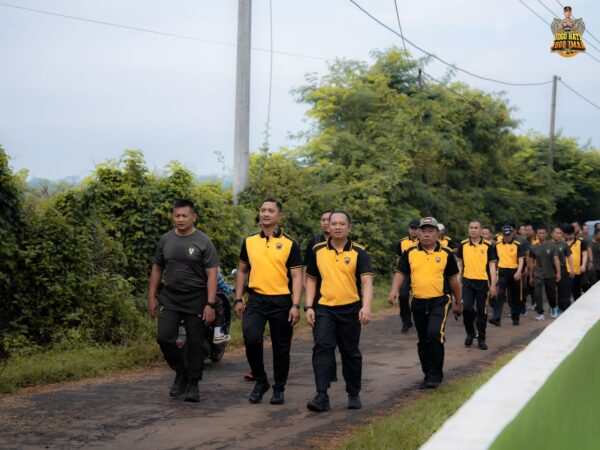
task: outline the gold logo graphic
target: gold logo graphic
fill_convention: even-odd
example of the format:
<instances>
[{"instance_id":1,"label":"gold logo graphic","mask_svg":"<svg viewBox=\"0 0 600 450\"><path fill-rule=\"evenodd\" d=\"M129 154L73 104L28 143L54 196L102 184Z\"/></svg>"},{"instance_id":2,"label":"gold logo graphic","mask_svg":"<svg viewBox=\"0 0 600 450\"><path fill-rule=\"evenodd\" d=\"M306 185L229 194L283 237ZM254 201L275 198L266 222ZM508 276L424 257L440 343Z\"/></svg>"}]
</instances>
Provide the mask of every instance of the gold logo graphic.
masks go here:
<instances>
[{"instance_id":1,"label":"gold logo graphic","mask_svg":"<svg viewBox=\"0 0 600 450\"><path fill-rule=\"evenodd\" d=\"M564 19L555 18L551 25L551 30L554 36L553 46L550 48L551 52L557 53L561 56L566 57L571 57L575 56L579 53L587 51L581 36L585 33L585 25L582 19L575 19L571 17L572 11L569 5L564 8Z\"/></svg>"},{"instance_id":2,"label":"gold logo graphic","mask_svg":"<svg viewBox=\"0 0 600 450\"><path fill-rule=\"evenodd\" d=\"M440 257L436 257L435 261L437 262L435 263L440 263L441 262L441 258Z\"/></svg>"},{"instance_id":3,"label":"gold logo graphic","mask_svg":"<svg viewBox=\"0 0 600 450\"><path fill-rule=\"evenodd\" d=\"M283 248L283 244L281 243L277 243L276 245L276 249L279 250L281 250Z\"/></svg>"},{"instance_id":4,"label":"gold logo graphic","mask_svg":"<svg viewBox=\"0 0 600 450\"><path fill-rule=\"evenodd\" d=\"M348 265L350 264L350 258L348 257L347 256L344 260L345 264Z\"/></svg>"}]
</instances>

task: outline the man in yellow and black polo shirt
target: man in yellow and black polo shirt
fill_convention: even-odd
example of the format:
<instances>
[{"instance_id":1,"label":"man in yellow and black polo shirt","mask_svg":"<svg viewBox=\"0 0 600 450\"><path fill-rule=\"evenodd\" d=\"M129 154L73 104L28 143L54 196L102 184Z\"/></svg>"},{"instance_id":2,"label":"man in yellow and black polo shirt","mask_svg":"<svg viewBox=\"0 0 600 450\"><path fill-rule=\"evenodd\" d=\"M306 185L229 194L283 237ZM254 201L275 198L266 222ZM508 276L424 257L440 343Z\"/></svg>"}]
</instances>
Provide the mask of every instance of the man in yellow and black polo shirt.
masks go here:
<instances>
[{"instance_id":1,"label":"man in yellow and black polo shirt","mask_svg":"<svg viewBox=\"0 0 600 450\"><path fill-rule=\"evenodd\" d=\"M524 264L524 259L526 255L525 246L515 239L515 230L511 225L505 224L502 228L502 240L496 244L496 252L498 259L498 293L494 309L493 316L489 321L492 325L500 326L504 303L508 294L513 325L519 325L521 309L522 292L522 276Z\"/></svg>"},{"instance_id":2,"label":"man in yellow and black polo shirt","mask_svg":"<svg viewBox=\"0 0 600 450\"><path fill-rule=\"evenodd\" d=\"M439 241L442 245L442 246L447 248L451 250L454 254L455 253L457 252L458 246L454 240L449 236L448 236L444 233L446 232L445 225L441 223L438 224L439 236Z\"/></svg>"},{"instance_id":3,"label":"man in yellow and black polo shirt","mask_svg":"<svg viewBox=\"0 0 600 450\"><path fill-rule=\"evenodd\" d=\"M327 391L330 385L331 373L334 366L334 352L336 343L340 351L349 409L360 409L362 405L359 394L361 388L362 368L362 357L359 347L361 325L366 325L371 319L371 306L373 294L371 262L365 249L350 239L351 221L349 214L342 211L334 211L330 217L330 239L313 247L308 257L306 272L306 320L313 328L314 343L313 352L313 364L317 394L315 398L307 404L307 408L316 412L326 411L330 409ZM319 292L316 288L320 281ZM313 302L316 296L317 302Z\"/></svg>"},{"instance_id":4,"label":"man in yellow and black polo shirt","mask_svg":"<svg viewBox=\"0 0 600 450\"><path fill-rule=\"evenodd\" d=\"M406 277L399 291L399 312L402 324L401 333L406 334L412 326L412 315L410 309L410 278ZM418 244L418 232L419 220L411 220L408 226L408 236L404 237L398 244L396 254L396 259L395 263L397 264L402 254L410 248Z\"/></svg>"},{"instance_id":5,"label":"man in yellow and black polo shirt","mask_svg":"<svg viewBox=\"0 0 600 450\"><path fill-rule=\"evenodd\" d=\"M488 348L486 342L487 308L487 302L488 290L491 296L496 296L496 265L497 259L494 247L490 241L484 240L481 236L481 222L477 220L471 220L468 229L469 238L462 241L459 245L457 255L459 268L462 272L462 293L464 305L463 318L466 333L465 346L470 347L475 337L475 318L477 330L478 347L483 350ZM488 275L491 281L491 285L488 289Z\"/></svg>"},{"instance_id":6,"label":"man in yellow and black polo shirt","mask_svg":"<svg viewBox=\"0 0 600 450\"><path fill-rule=\"evenodd\" d=\"M445 325L451 302L450 289L455 298L454 311L459 316L462 312L461 288L458 279L459 271L451 251L438 242L437 220L432 217L425 217L419 223L419 244L411 248L402 255L397 265L388 299L389 303L396 303L398 299L398 290L406 276L410 276L413 299L411 306L414 321L418 336L418 354L425 377L419 388L423 389L440 387L443 377L444 347Z\"/></svg>"},{"instance_id":7,"label":"man in yellow and black polo shirt","mask_svg":"<svg viewBox=\"0 0 600 450\"><path fill-rule=\"evenodd\" d=\"M297 243L279 229L279 222L282 217L282 204L273 198L268 198L262 203L259 214L261 232L247 237L242 244L236 282L235 313L239 318L243 314L242 326L247 358L256 384L248 400L253 403L259 403L266 391L270 388L263 360L263 338L266 322L269 322L273 353L274 383L271 404L282 404L284 400L284 391L289 370L292 329L299 319L299 311L302 288L302 257ZM242 298L247 283L249 298L244 308Z\"/></svg>"},{"instance_id":8,"label":"man in yellow and black polo shirt","mask_svg":"<svg viewBox=\"0 0 600 450\"><path fill-rule=\"evenodd\" d=\"M571 256L573 264L573 270L574 276L571 283L573 300L576 301L582 294L582 274L586 272L587 266L588 251L587 242L581 237L577 237L574 226L567 224L563 230L566 242L569 246L571 250ZM571 267L567 259L567 271L571 272Z\"/></svg>"}]
</instances>

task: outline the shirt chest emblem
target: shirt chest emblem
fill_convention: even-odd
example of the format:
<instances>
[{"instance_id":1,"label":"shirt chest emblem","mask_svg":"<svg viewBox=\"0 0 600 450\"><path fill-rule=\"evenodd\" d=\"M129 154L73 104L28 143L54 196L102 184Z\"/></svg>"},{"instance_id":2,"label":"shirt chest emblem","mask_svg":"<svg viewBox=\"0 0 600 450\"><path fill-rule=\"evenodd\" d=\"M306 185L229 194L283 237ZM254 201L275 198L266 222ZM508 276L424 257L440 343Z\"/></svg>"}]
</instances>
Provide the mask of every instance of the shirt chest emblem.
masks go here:
<instances>
[{"instance_id":1,"label":"shirt chest emblem","mask_svg":"<svg viewBox=\"0 0 600 450\"><path fill-rule=\"evenodd\" d=\"M190 256L194 255L196 249L193 247L189 247L188 250L188 252Z\"/></svg>"},{"instance_id":2,"label":"shirt chest emblem","mask_svg":"<svg viewBox=\"0 0 600 450\"><path fill-rule=\"evenodd\" d=\"M480 252L482 255L486 252L485 251L484 249L481 249Z\"/></svg>"},{"instance_id":3,"label":"shirt chest emblem","mask_svg":"<svg viewBox=\"0 0 600 450\"><path fill-rule=\"evenodd\" d=\"M277 243L276 245L276 249L279 250L281 250L283 248L283 244L281 243Z\"/></svg>"},{"instance_id":4,"label":"shirt chest emblem","mask_svg":"<svg viewBox=\"0 0 600 450\"><path fill-rule=\"evenodd\" d=\"M346 257L344 260L344 263L347 265L349 265L351 261L350 257Z\"/></svg>"},{"instance_id":5,"label":"shirt chest emblem","mask_svg":"<svg viewBox=\"0 0 600 450\"><path fill-rule=\"evenodd\" d=\"M435 259L436 263L440 264L439 263L441 262L441 258L440 257L436 257Z\"/></svg>"}]
</instances>

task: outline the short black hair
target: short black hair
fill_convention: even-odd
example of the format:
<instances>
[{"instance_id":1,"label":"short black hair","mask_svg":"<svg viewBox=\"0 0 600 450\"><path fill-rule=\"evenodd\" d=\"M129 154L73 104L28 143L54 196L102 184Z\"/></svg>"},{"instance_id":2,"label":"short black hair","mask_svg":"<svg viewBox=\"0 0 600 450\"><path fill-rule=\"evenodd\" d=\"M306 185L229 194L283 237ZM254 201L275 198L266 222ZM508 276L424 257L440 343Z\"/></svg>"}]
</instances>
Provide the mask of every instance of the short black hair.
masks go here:
<instances>
[{"instance_id":1,"label":"short black hair","mask_svg":"<svg viewBox=\"0 0 600 450\"><path fill-rule=\"evenodd\" d=\"M571 11L572 11L572 7L570 6L564 6L563 11L568 11L566 10Z\"/></svg>"},{"instance_id":2,"label":"short black hair","mask_svg":"<svg viewBox=\"0 0 600 450\"><path fill-rule=\"evenodd\" d=\"M331 212L330 217L330 219L333 214L342 214L346 216L348 223L348 224L352 224L352 221L350 216L346 211L340 210L335 210Z\"/></svg>"},{"instance_id":3,"label":"short black hair","mask_svg":"<svg viewBox=\"0 0 600 450\"><path fill-rule=\"evenodd\" d=\"M174 211L176 209L180 208L189 207L192 212L196 213L195 205L194 204L191 200L187 199L180 199L176 201L173 204L172 210Z\"/></svg>"},{"instance_id":4,"label":"short black hair","mask_svg":"<svg viewBox=\"0 0 600 450\"><path fill-rule=\"evenodd\" d=\"M471 220L470 218L469 224L474 223L476 222L480 224L481 227L482 225L482 224L481 220L476 218L472 218Z\"/></svg>"},{"instance_id":5,"label":"short black hair","mask_svg":"<svg viewBox=\"0 0 600 450\"><path fill-rule=\"evenodd\" d=\"M575 230L572 224L568 224L566 223L562 225L562 231L566 234L572 234L576 231Z\"/></svg>"},{"instance_id":6,"label":"short black hair","mask_svg":"<svg viewBox=\"0 0 600 450\"><path fill-rule=\"evenodd\" d=\"M322 216L326 214L330 214L329 215L334 211L330 209L326 209L328 210L323 211L321 215Z\"/></svg>"},{"instance_id":7,"label":"short black hair","mask_svg":"<svg viewBox=\"0 0 600 450\"><path fill-rule=\"evenodd\" d=\"M268 202L275 203L279 212L282 212L282 203L273 197L267 197L266 200L265 198L261 204L261 207L263 204Z\"/></svg>"},{"instance_id":8,"label":"short black hair","mask_svg":"<svg viewBox=\"0 0 600 450\"><path fill-rule=\"evenodd\" d=\"M484 225L481 227L483 231L483 229L485 229L490 230L491 233L492 229L490 226Z\"/></svg>"},{"instance_id":9,"label":"short black hair","mask_svg":"<svg viewBox=\"0 0 600 450\"><path fill-rule=\"evenodd\" d=\"M543 225L539 225L536 227L536 231L543 230L548 231L547 226Z\"/></svg>"}]
</instances>

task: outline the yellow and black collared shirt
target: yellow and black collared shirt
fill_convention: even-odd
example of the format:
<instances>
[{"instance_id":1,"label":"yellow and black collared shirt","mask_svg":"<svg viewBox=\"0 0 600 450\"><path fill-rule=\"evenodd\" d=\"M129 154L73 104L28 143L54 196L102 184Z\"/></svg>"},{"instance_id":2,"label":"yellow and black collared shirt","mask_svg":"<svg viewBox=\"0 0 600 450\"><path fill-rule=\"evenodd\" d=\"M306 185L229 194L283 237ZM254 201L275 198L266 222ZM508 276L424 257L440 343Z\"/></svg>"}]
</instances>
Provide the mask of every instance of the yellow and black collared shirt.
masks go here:
<instances>
[{"instance_id":1,"label":"yellow and black collared shirt","mask_svg":"<svg viewBox=\"0 0 600 450\"><path fill-rule=\"evenodd\" d=\"M396 271L401 273L406 276L410 276L411 282L411 287L415 299L425 299L441 297L447 293L447 280L454 277L458 276L459 272L457 264L450 249L444 247L437 241L435 248L430 252L425 250L420 243L416 246L409 249L402 255L396 267Z\"/></svg>"},{"instance_id":2,"label":"yellow and black collared shirt","mask_svg":"<svg viewBox=\"0 0 600 450\"><path fill-rule=\"evenodd\" d=\"M290 284L289 269L300 268L304 265L298 244L290 237L280 230L276 230L270 237L261 232L248 236L243 240L239 260L249 266L250 271L248 283L248 289L262 295L290 295Z\"/></svg>"},{"instance_id":3,"label":"yellow and black collared shirt","mask_svg":"<svg viewBox=\"0 0 600 450\"><path fill-rule=\"evenodd\" d=\"M320 280L319 297L318 304L326 306L340 306L358 302L361 298L361 275L372 275L372 269L370 259L364 247L353 242L349 238L341 253L332 246L331 239L326 242L319 243L313 247L308 259L306 270L307 276Z\"/></svg>"},{"instance_id":4,"label":"yellow and black collared shirt","mask_svg":"<svg viewBox=\"0 0 600 450\"><path fill-rule=\"evenodd\" d=\"M496 243L496 253L499 261L498 268L503 269L517 269L519 259L525 257L526 250L525 246L515 239L509 243L508 243L503 240Z\"/></svg>"},{"instance_id":5,"label":"yellow and black collared shirt","mask_svg":"<svg viewBox=\"0 0 600 450\"><path fill-rule=\"evenodd\" d=\"M587 251L587 244L583 238L579 237L569 244L571 250L571 254L574 267L573 271L575 275L580 275L581 273L582 256L583 252ZM570 270L570 265L567 258L566 262L567 270L571 271Z\"/></svg>"},{"instance_id":6,"label":"yellow and black collared shirt","mask_svg":"<svg viewBox=\"0 0 600 450\"><path fill-rule=\"evenodd\" d=\"M451 237L447 236L443 236L445 237L439 240L443 247L453 250L458 248L458 246L454 240Z\"/></svg>"},{"instance_id":7,"label":"yellow and black collared shirt","mask_svg":"<svg viewBox=\"0 0 600 450\"><path fill-rule=\"evenodd\" d=\"M396 252L396 256L399 258L405 251L412 247L417 245L419 241L417 237L413 241L410 236L405 236L407 237L402 238L398 244Z\"/></svg>"},{"instance_id":8,"label":"yellow and black collared shirt","mask_svg":"<svg viewBox=\"0 0 600 450\"><path fill-rule=\"evenodd\" d=\"M497 260L495 249L490 240L481 239L476 245L470 238L461 241L458 248L457 257L463 260L463 277L472 280L488 280L488 264Z\"/></svg>"}]
</instances>

